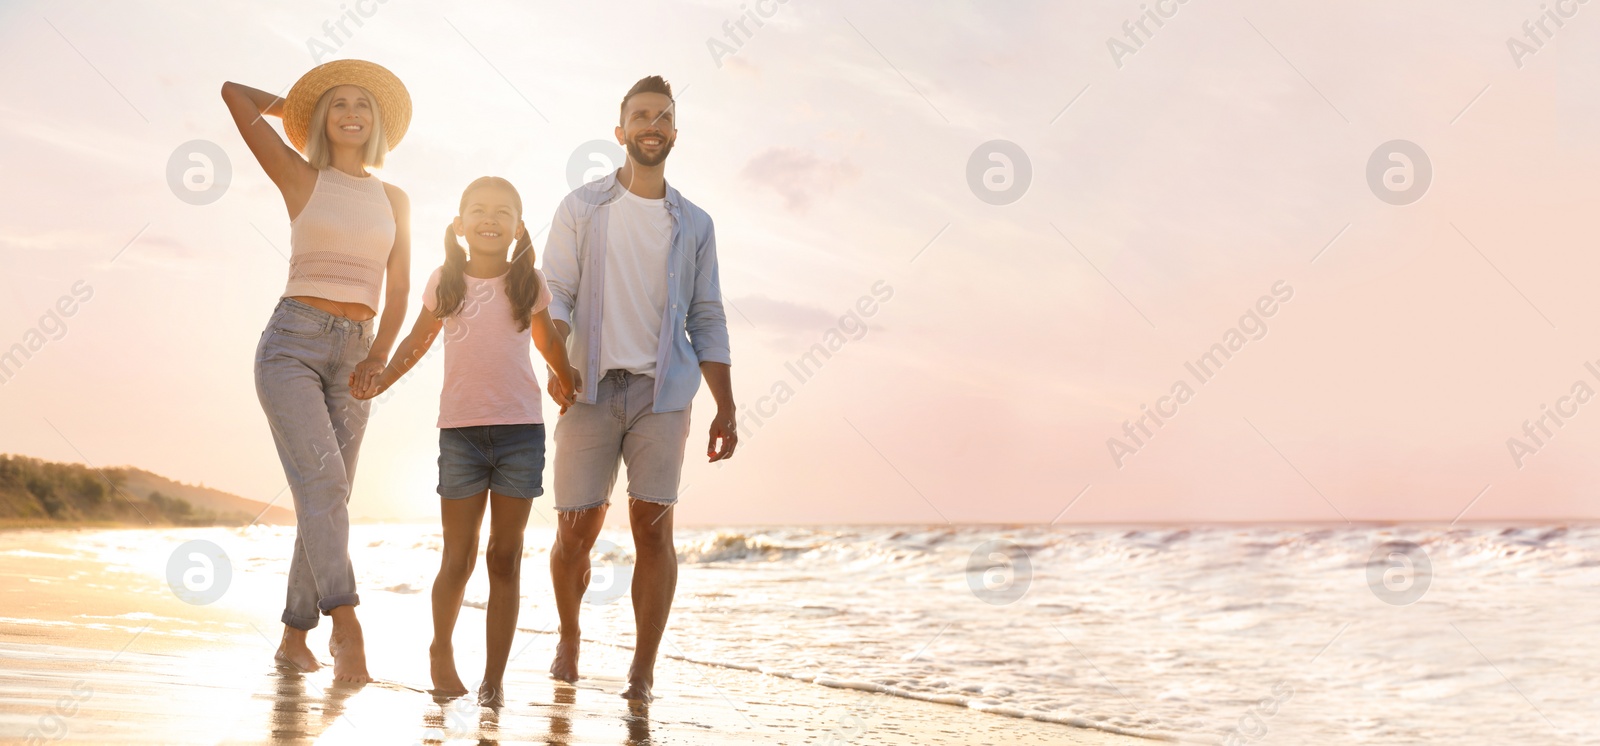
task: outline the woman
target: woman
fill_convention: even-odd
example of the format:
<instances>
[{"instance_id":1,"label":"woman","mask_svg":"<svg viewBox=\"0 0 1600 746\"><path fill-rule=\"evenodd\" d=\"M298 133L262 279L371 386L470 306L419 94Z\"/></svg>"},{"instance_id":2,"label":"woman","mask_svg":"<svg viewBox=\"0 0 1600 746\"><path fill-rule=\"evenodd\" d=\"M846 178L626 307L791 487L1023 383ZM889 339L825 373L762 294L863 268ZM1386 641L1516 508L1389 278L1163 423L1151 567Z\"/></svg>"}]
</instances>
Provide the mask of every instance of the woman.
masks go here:
<instances>
[{"instance_id":1,"label":"woman","mask_svg":"<svg viewBox=\"0 0 1600 746\"><path fill-rule=\"evenodd\" d=\"M321 665L306 643L307 634L324 614L333 617L329 645L336 681L370 682L355 606L359 603L348 549L349 527L347 504L369 406L352 395L373 385L404 322L409 284L409 203L405 192L368 174L367 167L381 167L387 151L399 142L409 125L411 101L402 83L381 65L343 59L314 68L297 82L286 99L230 81L222 86L222 96L250 150L282 194L291 221L291 249L288 284L256 348L255 381L296 506L297 534L289 573L283 637L275 658L307 672ZM280 116L293 149L286 145L262 115ZM371 333L381 288L384 302L376 336Z\"/></svg>"}]
</instances>

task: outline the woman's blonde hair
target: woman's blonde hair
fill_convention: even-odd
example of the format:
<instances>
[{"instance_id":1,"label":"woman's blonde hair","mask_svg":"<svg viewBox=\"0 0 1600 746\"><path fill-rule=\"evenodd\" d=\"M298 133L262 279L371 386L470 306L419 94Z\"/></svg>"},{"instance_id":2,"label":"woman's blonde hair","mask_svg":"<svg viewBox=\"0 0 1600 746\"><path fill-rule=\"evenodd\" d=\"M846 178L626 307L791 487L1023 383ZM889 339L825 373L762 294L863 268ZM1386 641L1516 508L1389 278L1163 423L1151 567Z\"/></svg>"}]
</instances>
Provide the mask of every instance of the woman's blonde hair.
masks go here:
<instances>
[{"instance_id":1,"label":"woman's blonde hair","mask_svg":"<svg viewBox=\"0 0 1600 746\"><path fill-rule=\"evenodd\" d=\"M314 169L321 170L331 166L331 149L328 142L326 127L334 87L323 93L313 111L307 133L307 160ZM375 168L382 168L388 148L381 112L376 98L364 88L354 85L368 101L372 111L372 130L362 155L363 165Z\"/></svg>"}]
</instances>

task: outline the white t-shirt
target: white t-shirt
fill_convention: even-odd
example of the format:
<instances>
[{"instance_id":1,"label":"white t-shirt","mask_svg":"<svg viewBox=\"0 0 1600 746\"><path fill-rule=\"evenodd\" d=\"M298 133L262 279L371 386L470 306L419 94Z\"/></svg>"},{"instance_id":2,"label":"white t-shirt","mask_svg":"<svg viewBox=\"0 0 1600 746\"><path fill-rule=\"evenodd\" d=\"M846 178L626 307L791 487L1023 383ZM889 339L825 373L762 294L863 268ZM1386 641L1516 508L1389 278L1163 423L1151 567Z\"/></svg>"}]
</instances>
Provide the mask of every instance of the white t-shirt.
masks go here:
<instances>
[{"instance_id":1,"label":"white t-shirt","mask_svg":"<svg viewBox=\"0 0 1600 746\"><path fill-rule=\"evenodd\" d=\"M443 388L441 394L438 428L455 428L487 425L542 424L542 392L530 358L531 330L519 330L512 316L512 303L505 289L506 275L487 279L465 276L466 288L460 309L445 319L442 332L445 355ZM423 306L431 311L437 308L437 288L443 271L440 267L430 275L422 295ZM541 290L531 310L534 316L549 305L552 296L542 274L535 270Z\"/></svg>"},{"instance_id":2,"label":"white t-shirt","mask_svg":"<svg viewBox=\"0 0 1600 746\"><path fill-rule=\"evenodd\" d=\"M602 318L600 371L621 368L640 375L654 375L660 331L668 297L668 270L672 224L663 199L644 199L623 188L623 196L609 207L601 314Z\"/></svg>"}]
</instances>

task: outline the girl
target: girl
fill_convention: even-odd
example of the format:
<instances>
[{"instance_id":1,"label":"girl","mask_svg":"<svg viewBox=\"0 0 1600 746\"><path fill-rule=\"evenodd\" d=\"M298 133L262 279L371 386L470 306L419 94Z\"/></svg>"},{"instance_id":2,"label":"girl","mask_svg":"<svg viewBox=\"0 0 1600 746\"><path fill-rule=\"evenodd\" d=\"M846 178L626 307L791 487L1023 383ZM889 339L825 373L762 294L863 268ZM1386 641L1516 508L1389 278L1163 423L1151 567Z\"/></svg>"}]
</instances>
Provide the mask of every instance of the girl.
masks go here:
<instances>
[{"instance_id":1,"label":"girl","mask_svg":"<svg viewBox=\"0 0 1600 746\"><path fill-rule=\"evenodd\" d=\"M556 375L552 393L563 408L574 401L579 379L547 311L552 296L535 265L531 239L523 223L521 197L506 179L486 176L471 183L461 198L459 214L445 232L446 264L433 272L422 295L424 309L373 387L356 394L368 400L394 384L425 354L442 327L445 335L445 373L438 423L440 429L439 486L444 547L441 567L432 590L434 635L429 654L435 693L453 696L467 692L455 669L452 639L466 584L474 566L485 504L490 505L491 525L486 557L490 583L485 674L478 695L480 704L497 707L504 702L501 686L518 615L522 540L532 498L542 494L545 441L539 386L529 355L529 337ZM516 249L506 257L514 236Z\"/></svg>"},{"instance_id":2,"label":"girl","mask_svg":"<svg viewBox=\"0 0 1600 746\"><path fill-rule=\"evenodd\" d=\"M367 167L381 167L388 150L398 144L408 127L411 102L401 81L381 66L357 60L340 60L314 68L298 81L285 99L233 82L224 83L221 94L250 150L281 193L289 214L291 251L287 286L259 342L255 359L256 385L296 506L297 532L289 573L283 637L275 659L307 671L321 667L305 639L322 614L333 617L329 648L337 681L369 682L362 631L354 610L359 601L348 550L349 528L347 505L369 405L351 396L377 376L403 321L409 286L409 205L406 193L368 173ZM279 116L294 149L286 145L263 115ZM382 318L374 338L373 321L386 278Z\"/></svg>"}]
</instances>

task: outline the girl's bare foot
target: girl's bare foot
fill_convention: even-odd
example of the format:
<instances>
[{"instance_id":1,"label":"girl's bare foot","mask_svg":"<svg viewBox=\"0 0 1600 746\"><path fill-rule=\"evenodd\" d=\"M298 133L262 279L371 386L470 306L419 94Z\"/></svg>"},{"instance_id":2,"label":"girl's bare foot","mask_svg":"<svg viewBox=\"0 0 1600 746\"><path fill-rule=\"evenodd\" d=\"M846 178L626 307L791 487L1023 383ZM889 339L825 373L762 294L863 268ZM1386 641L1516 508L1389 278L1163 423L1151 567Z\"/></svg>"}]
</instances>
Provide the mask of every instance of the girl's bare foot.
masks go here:
<instances>
[{"instance_id":1,"label":"girl's bare foot","mask_svg":"<svg viewBox=\"0 0 1600 746\"><path fill-rule=\"evenodd\" d=\"M619 695L625 699L647 703L653 701L652 687L653 683L649 677L642 678L630 675L628 687Z\"/></svg>"},{"instance_id":2,"label":"girl's bare foot","mask_svg":"<svg viewBox=\"0 0 1600 746\"><path fill-rule=\"evenodd\" d=\"M453 648L434 643L429 647L431 679L434 685L433 693L448 696L458 696L468 692L458 675L453 658Z\"/></svg>"},{"instance_id":3,"label":"girl's bare foot","mask_svg":"<svg viewBox=\"0 0 1600 746\"><path fill-rule=\"evenodd\" d=\"M555 657L549 670L552 678L570 683L578 682L578 659L579 645L581 641L577 635L570 636L562 635L558 641Z\"/></svg>"},{"instance_id":4,"label":"girl's bare foot","mask_svg":"<svg viewBox=\"0 0 1600 746\"><path fill-rule=\"evenodd\" d=\"M319 669L322 664L316 658L308 646L306 641L307 631L286 626L279 647L274 656L277 661L293 666L303 672L311 672Z\"/></svg>"},{"instance_id":5,"label":"girl's bare foot","mask_svg":"<svg viewBox=\"0 0 1600 746\"><path fill-rule=\"evenodd\" d=\"M504 702L504 693L500 684L496 683L484 682L478 691L478 704L482 707L498 708L503 706Z\"/></svg>"},{"instance_id":6,"label":"girl's bare foot","mask_svg":"<svg viewBox=\"0 0 1600 746\"><path fill-rule=\"evenodd\" d=\"M372 681L367 669L364 648L364 639L360 625L349 607L338 607L347 610L345 614L336 616L333 633L330 637L329 650L334 659L334 680L340 682L368 683Z\"/></svg>"},{"instance_id":7,"label":"girl's bare foot","mask_svg":"<svg viewBox=\"0 0 1600 746\"><path fill-rule=\"evenodd\" d=\"M619 695L631 701L650 703L653 699L653 664L643 665L636 660L630 665L627 688Z\"/></svg>"}]
</instances>

